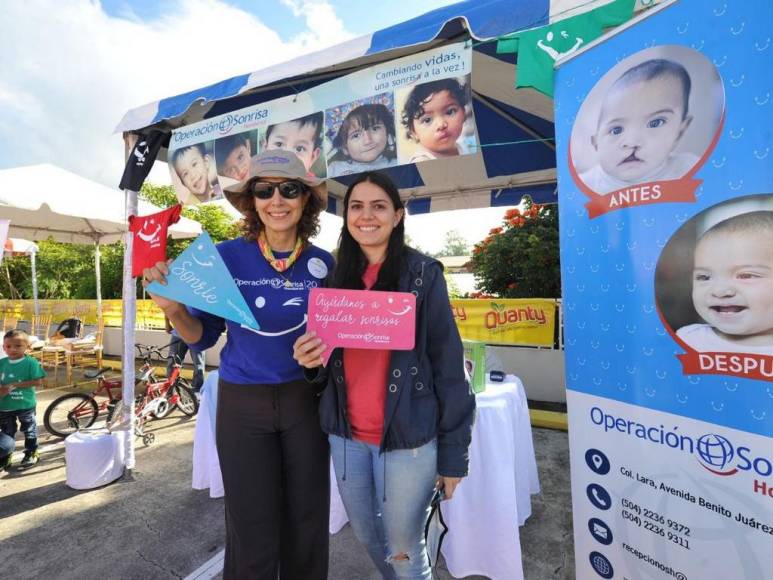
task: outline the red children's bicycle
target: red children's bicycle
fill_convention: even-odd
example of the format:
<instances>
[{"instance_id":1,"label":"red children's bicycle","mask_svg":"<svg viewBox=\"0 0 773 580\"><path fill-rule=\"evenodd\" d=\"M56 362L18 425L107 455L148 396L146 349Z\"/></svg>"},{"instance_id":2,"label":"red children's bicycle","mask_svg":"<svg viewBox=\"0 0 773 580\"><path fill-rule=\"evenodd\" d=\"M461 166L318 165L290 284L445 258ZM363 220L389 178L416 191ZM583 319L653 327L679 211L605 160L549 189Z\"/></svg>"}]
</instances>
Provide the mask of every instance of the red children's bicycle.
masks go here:
<instances>
[{"instance_id":1,"label":"red children's bicycle","mask_svg":"<svg viewBox=\"0 0 773 580\"><path fill-rule=\"evenodd\" d=\"M154 418L163 418L176 408L188 416L194 416L198 410L198 400L189 383L180 377L181 362L176 359L171 374L163 380L158 380L155 376L155 368L153 362L167 359L162 353L169 345L160 348L137 344L138 355L143 361L135 387L140 386L141 390L135 399L135 433L148 445L154 438L144 432L145 421ZM118 378L107 378L103 375L109 369L103 369L96 372L87 372L86 376L97 380L97 388L90 393L75 393L64 395L54 400L47 408L44 415L44 424L49 433L63 438L78 430L91 427L101 413L106 413L106 421L109 422L115 414L120 412L120 403L122 396L122 381Z\"/></svg>"}]
</instances>

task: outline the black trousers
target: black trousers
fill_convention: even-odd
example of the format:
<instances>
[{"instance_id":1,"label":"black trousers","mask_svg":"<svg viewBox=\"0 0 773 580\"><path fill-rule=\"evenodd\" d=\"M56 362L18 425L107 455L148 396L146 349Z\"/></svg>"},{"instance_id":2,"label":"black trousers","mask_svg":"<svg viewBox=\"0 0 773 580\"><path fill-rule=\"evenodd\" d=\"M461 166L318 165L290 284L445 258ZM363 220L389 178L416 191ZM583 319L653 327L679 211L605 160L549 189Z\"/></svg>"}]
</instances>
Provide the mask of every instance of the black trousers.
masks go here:
<instances>
[{"instance_id":1,"label":"black trousers","mask_svg":"<svg viewBox=\"0 0 773 580\"><path fill-rule=\"evenodd\" d=\"M226 545L223 580L327 580L328 569L330 480L329 475L329 444L319 425L318 400L315 389L304 381L272 385L237 385L220 380L219 385L216 437L225 493Z\"/></svg>"}]
</instances>

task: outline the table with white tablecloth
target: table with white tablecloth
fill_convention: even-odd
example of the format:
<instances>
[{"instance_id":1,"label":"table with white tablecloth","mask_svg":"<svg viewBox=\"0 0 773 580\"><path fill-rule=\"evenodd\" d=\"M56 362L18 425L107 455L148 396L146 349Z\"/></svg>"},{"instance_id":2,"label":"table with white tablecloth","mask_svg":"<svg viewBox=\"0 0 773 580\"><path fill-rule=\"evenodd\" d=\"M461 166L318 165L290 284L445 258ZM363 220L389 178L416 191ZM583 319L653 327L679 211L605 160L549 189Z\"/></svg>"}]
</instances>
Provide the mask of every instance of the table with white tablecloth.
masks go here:
<instances>
[{"instance_id":1,"label":"table with white tablecloth","mask_svg":"<svg viewBox=\"0 0 773 580\"><path fill-rule=\"evenodd\" d=\"M456 577L480 575L496 580L515 580L523 578L519 532L519 528L531 514L531 494L539 493L539 484L526 397L521 381L513 375L507 375L502 383L488 381L485 391L476 395L477 410L471 445L469 474L458 487L452 500L443 503L441 509L449 530L445 538L442 549L449 572Z\"/></svg>"},{"instance_id":2,"label":"table with white tablecloth","mask_svg":"<svg viewBox=\"0 0 773 580\"><path fill-rule=\"evenodd\" d=\"M442 514L449 528L442 549L448 569L453 576L483 575L494 580L516 580L523 578L519 532L519 528L531 514L531 494L539 493L539 484L526 397L521 381L513 375L507 375L504 382L487 382L485 391L476 395L477 408L470 452L470 472L458 487L452 500L442 503ZM222 483L214 440L214 413L217 376L215 371L206 378L194 439L193 488L209 489L212 497L223 496ZM331 505L330 532L335 533L345 525L347 518L331 469Z\"/></svg>"},{"instance_id":3,"label":"table with white tablecloth","mask_svg":"<svg viewBox=\"0 0 773 580\"><path fill-rule=\"evenodd\" d=\"M215 422L219 373L216 369L208 374L200 391L201 395L194 433L193 457L192 466L192 488L202 490L209 489L210 498L224 497L224 492L222 478L215 441Z\"/></svg>"}]
</instances>

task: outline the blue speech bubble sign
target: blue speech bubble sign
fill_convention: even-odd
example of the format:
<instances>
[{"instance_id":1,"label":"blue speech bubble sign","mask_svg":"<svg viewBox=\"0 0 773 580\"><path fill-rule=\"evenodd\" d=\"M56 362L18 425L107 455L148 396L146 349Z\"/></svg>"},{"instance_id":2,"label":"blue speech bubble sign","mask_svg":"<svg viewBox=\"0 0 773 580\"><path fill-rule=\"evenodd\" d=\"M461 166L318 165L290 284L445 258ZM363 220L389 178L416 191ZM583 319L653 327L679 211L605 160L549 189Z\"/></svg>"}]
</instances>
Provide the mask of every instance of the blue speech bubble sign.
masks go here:
<instances>
[{"instance_id":1,"label":"blue speech bubble sign","mask_svg":"<svg viewBox=\"0 0 773 580\"><path fill-rule=\"evenodd\" d=\"M258 330L260 328L209 235L205 232L190 244L170 265L166 286L154 281L145 288L150 293L158 295Z\"/></svg>"}]
</instances>

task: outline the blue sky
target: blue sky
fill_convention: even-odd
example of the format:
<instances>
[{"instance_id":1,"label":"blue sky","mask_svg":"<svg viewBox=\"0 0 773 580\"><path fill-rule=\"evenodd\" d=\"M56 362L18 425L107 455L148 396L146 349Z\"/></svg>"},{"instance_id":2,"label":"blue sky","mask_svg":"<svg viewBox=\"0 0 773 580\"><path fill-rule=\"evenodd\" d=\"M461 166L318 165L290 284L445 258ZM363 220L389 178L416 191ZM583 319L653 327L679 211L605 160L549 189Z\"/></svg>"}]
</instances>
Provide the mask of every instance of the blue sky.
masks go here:
<instances>
[{"instance_id":1,"label":"blue sky","mask_svg":"<svg viewBox=\"0 0 773 580\"><path fill-rule=\"evenodd\" d=\"M113 182L118 165L107 157L105 142L124 113L130 109L244 73L250 72L366 34L448 4L453 0L393 0L378 2L355 0L101 0L36 0L35 2L4 2L0 35L0 168L49 161L103 183Z\"/></svg>"},{"instance_id":2,"label":"blue sky","mask_svg":"<svg viewBox=\"0 0 773 580\"><path fill-rule=\"evenodd\" d=\"M346 29L357 35L365 34L395 24L439 7L455 3L460 0L383 0L379 2L364 0L331 0L330 2ZM231 0L224 3L238 8L257 17L268 26L278 32L286 40L305 31L306 25L303 19L295 16L290 6L278 0ZM151 21L175 9L177 2L170 0L102 0L101 4L106 13L112 16L124 18L133 18L145 21Z\"/></svg>"}]
</instances>

